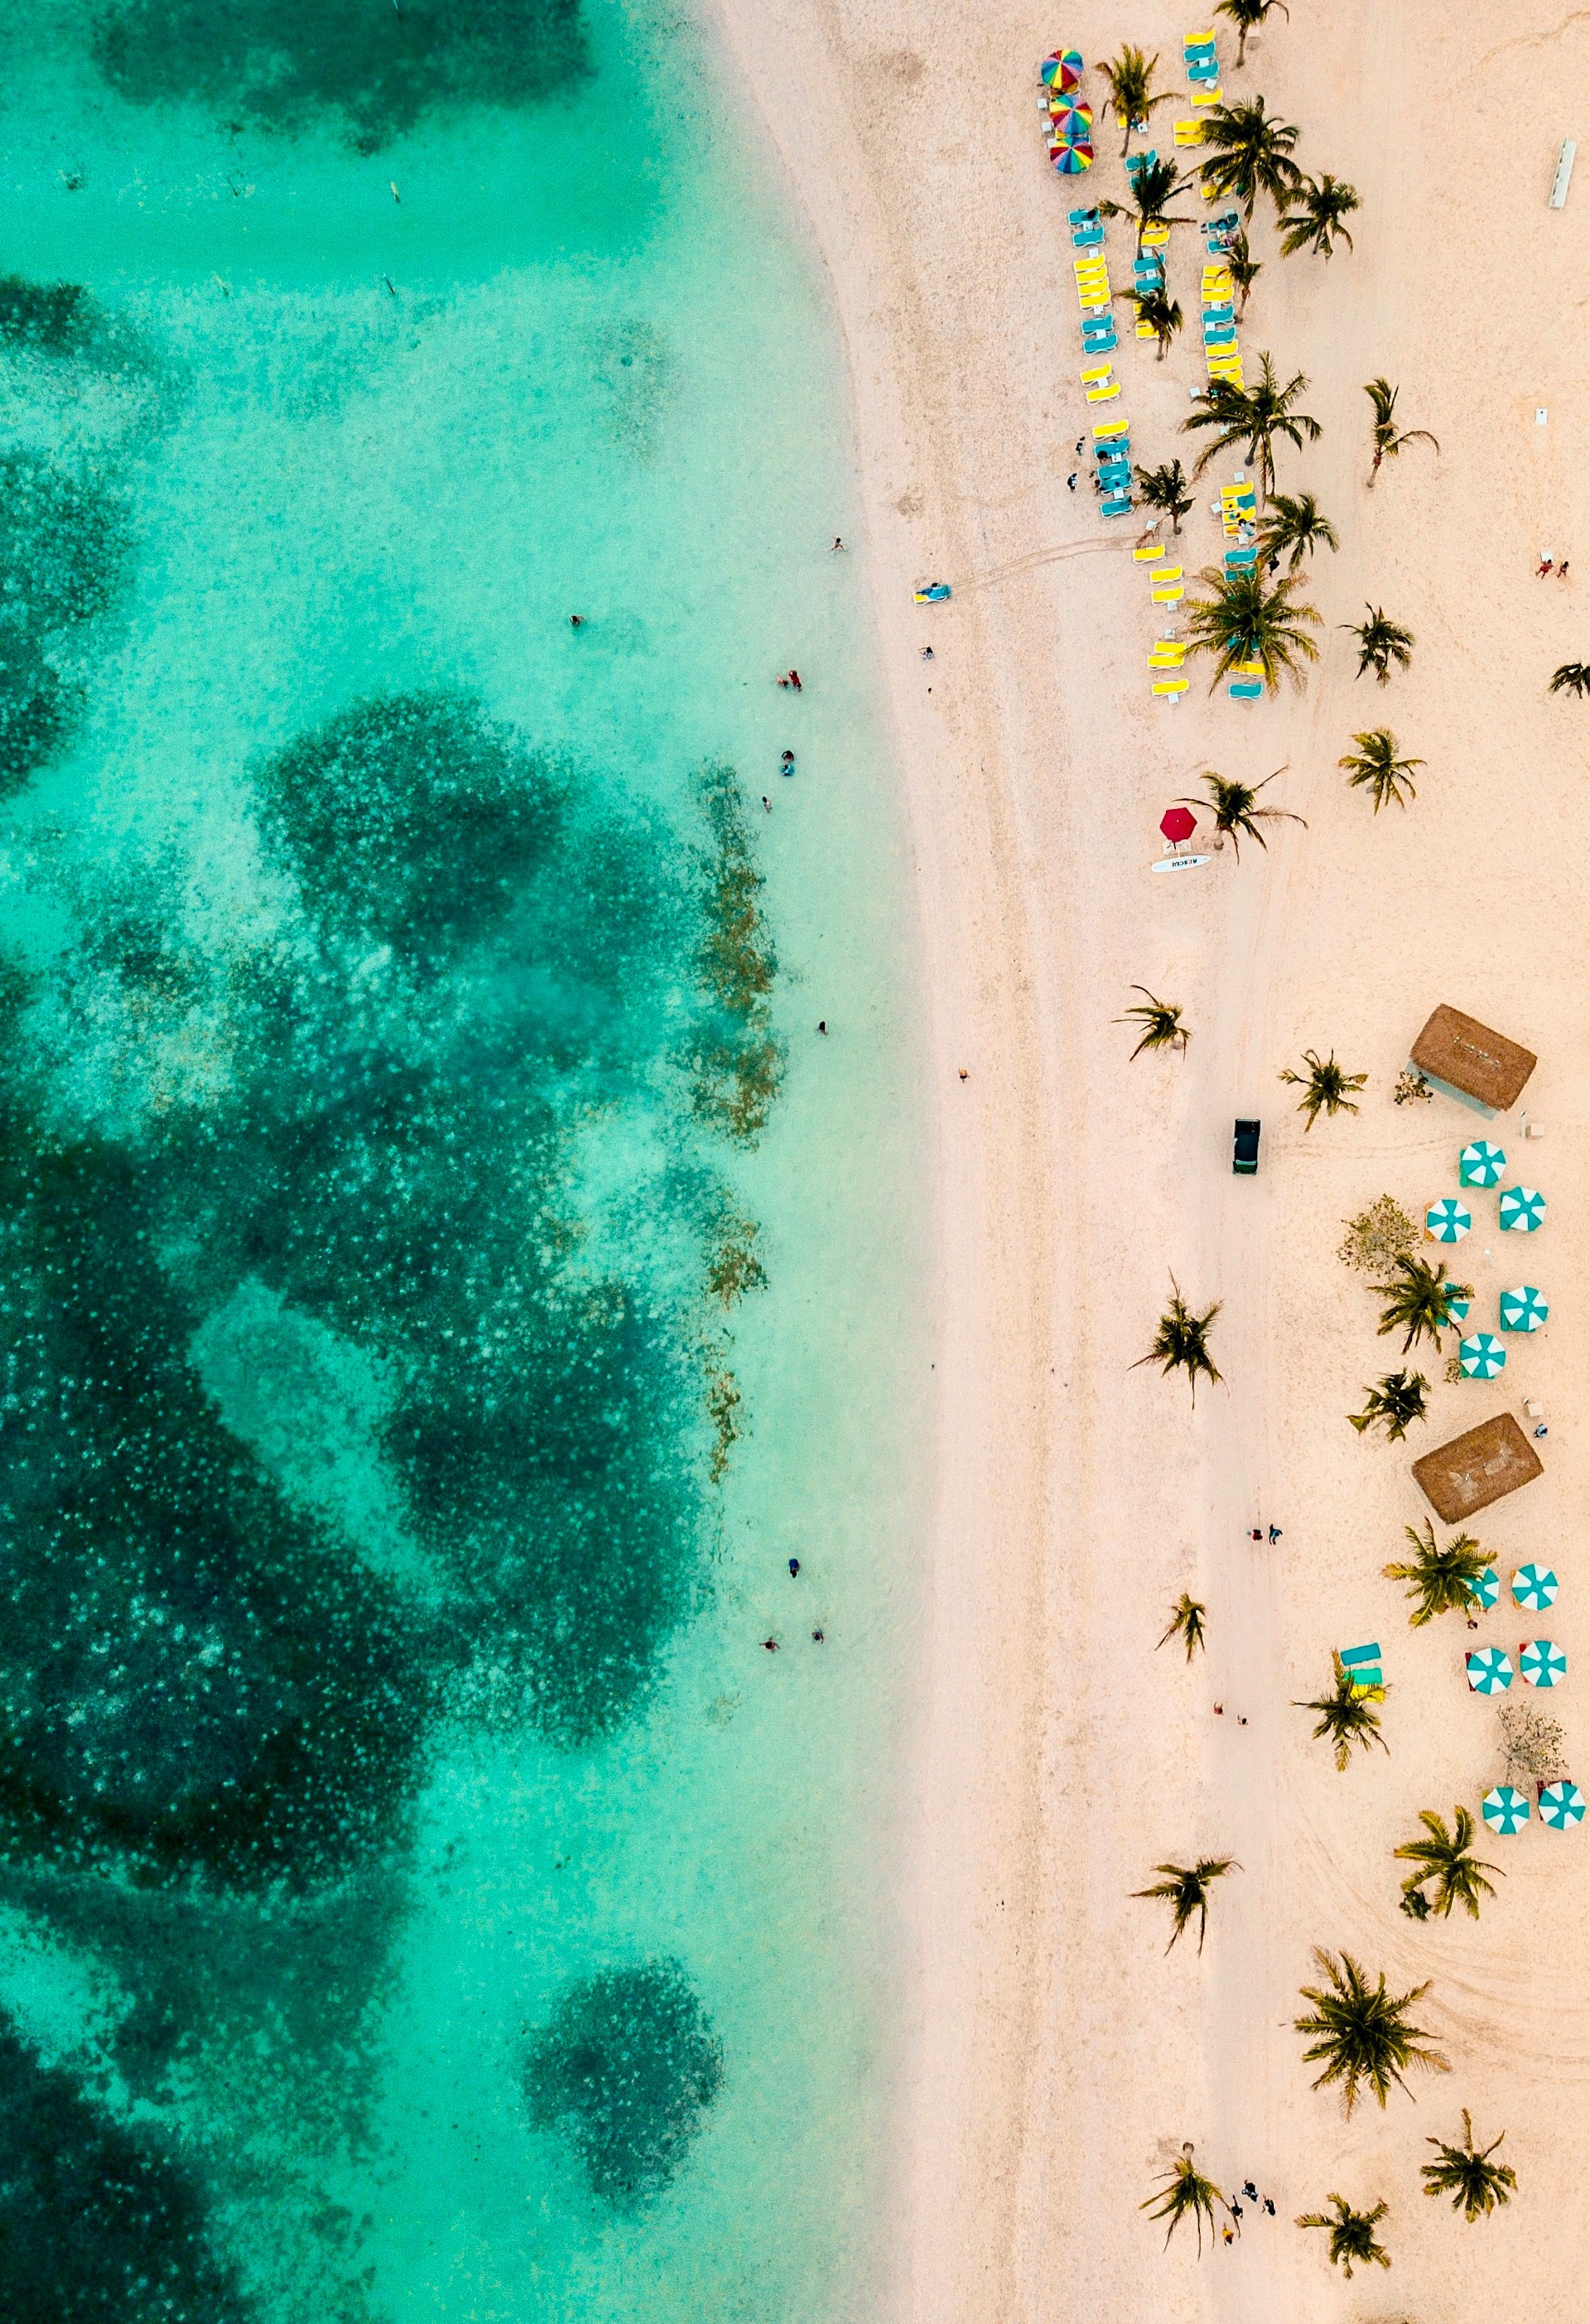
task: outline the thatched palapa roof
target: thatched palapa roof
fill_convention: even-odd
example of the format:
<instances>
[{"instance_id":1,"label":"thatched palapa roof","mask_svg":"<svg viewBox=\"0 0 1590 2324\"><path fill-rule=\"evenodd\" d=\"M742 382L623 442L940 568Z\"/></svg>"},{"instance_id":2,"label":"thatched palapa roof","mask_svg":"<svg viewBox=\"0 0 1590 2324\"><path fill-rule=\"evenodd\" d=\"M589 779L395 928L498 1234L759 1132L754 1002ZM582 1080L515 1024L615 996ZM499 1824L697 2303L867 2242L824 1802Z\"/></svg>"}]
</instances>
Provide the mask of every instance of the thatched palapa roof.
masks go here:
<instances>
[{"instance_id":1,"label":"thatched palapa roof","mask_svg":"<svg viewBox=\"0 0 1590 2324\"><path fill-rule=\"evenodd\" d=\"M1456 1524L1543 1474L1542 1464L1532 1445L1512 1416L1504 1412L1425 1455L1412 1464L1412 1476L1444 1523Z\"/></svg>"},{"instance_id":2,"label":"thatched palapa roof","mask_svg":"<svg viewBox=\"0 0 1590 2324\"><path fill-rule=\"evenodd\" d=\"M1455 1009L1443 1005L1435 1009L1411 1051L1411 1063L1426 1076L1475 1100L1493 1111L1506 1111L1515 1103L1538 1063L1535 1055Z\"/></svg>"}]
</instances>

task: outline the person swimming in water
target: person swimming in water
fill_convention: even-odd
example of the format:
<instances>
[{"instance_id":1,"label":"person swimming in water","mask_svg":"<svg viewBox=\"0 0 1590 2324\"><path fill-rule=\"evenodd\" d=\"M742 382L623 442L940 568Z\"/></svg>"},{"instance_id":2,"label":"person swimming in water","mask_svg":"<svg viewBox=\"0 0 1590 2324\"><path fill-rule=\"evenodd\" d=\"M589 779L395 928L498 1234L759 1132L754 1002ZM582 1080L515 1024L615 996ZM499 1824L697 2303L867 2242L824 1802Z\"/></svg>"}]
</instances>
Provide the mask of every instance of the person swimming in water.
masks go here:
<instances>
[{"instance_id":1,"label":"person swimming in water","mask_svg":"<svg viewBox=\"0 0 1590 2324\"><path fill-rule=\"evenodd\" d=\"M792 776L795 770L795 756L792 751L786 749L781 755L780 769L781 773L786 776Z\"/></svg>"}]
</instances>

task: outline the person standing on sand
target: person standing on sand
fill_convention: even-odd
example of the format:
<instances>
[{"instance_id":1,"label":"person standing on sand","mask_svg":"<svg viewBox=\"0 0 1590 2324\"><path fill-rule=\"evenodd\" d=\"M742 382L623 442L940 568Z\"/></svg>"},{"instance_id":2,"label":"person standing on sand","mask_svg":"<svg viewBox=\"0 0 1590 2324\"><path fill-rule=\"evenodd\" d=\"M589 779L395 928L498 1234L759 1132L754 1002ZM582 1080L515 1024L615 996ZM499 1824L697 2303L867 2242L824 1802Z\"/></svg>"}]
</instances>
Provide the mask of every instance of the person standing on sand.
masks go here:
<instances>
[{"instance_id":1,"label":"person standing on sand","mask_svg":"<svg viewBox=\"0 0 1590 2324\"><path fill-rule=\"evenodd\" d=\"M1554 560L1549 553L1542 550L1540 562L1538 567L1536 578L1544 577L1551 572Z\"/></svg>"}]
</instances>

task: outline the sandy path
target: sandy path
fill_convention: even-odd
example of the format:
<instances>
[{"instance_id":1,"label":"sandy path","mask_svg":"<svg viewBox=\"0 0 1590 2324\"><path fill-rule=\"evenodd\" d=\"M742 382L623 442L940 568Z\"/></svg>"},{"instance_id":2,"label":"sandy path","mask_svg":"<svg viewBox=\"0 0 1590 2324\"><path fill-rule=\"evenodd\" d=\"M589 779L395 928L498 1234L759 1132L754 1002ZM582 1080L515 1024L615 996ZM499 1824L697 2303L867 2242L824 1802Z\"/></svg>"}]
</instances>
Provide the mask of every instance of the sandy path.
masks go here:
<instances>
[{"instance_id":1,"label":"sandy path","mask_svg":"<svg viewBox=\"0 0 1590 2324\"><path fill-rule=\"evenodd\" d=\"M1242 340L1306 373L1326 439L1282 475L1316 491L1343 540L1310 577L1327 624L1309 690L1245 713L1199 687L1171 715L1148 700L1143 577L1064 479L1086 421L1062 189L1043 164L1034 107L1036 60L1064 38L1093 60L1126 38L1164 51L1172 88L1186 20L1156 0L1058 18L1024 0L721 0L731 42L813 219L850 354L871 567L918 862L941 1137L940 1537L903 1874L916 1924L896 2312L927 2324L1080 2317L1313 2319L1393 2310L1489 2319L1527 2282L1532 2315L1576 2317L1578 2163L1590 2091L1590 1840L1499 1842L1509 1877L1482 1920L1417 1928L1398 1914L1394 1843L1498 1775L1491 1712L1463 1688L1461 1629L1410 1632L1381 1568L1420 1509L1402 1449L1358 1441L1342 1418L1395 1354L1334 1255L1341 1217L1386 1190L1413 1209L1448 1190L1472 1120L1445 1103L1399 1112L1390 1085L1428 1009L1447 998L1526 1039L1543 1059L1527 1099L1550 1127L1525 1166L1552 1204L1548 1231L1518 1255L1485 1220L1460 1253L1491 1322L1499 1286L1526 1277L1549 1289L1554 1321L1492 1392L1437 1385L1431 1443L1531 1390L1552 1410L1549 1474L1479 1528L1500 1569L1548 1554L1564 1576L1551 1635L1590 1654L1590 1581L1571 1522L1590 1486L1575 1397L1585 1265L1581 1004L1590 920L1576 847L1590 714L1544 697L1549 669L1590 647L1575 589L1532 580L1538 545L1579 558L1590 403L1577 348L1590 293L1590 184L1558 218L1544 206L1558 142L1590 88L1590 13L1487 0L1450 24L1409 0L1303 10L1257 42L1242 83L1304 127L1303 158L1361 189L1356 251L1330 263L1264 256ZM1397 1983L1434 1982L1427 2010L1455 2073L1352 2124L1309 2088L1290 2024L1315 1942L1348 1946ZM1286 762L1273 796L1309 820L1196 875L1149 877L1159 812L1209 763L1253 779ZM1185 2137L1227 2188L1252 2173L1278 2202L1232 2252L1161 2247L1136 2205ZM1329 1647L1377 1636L1387 1648L1391 1753L1337 1775L1291 1702L1328 1683ZM1524 2191L1510 2211L1471 2230L1418 2193L1427 2133L1455 2136L1464 2104L1488 2136L1505 2126ZM1164 366L1127 337L1116 361L1138 458L1170 457L1198 365L1196 242L1173 258L1172 284L1194 322ZM1134 1364L1174 1269L1190 1300L1224 1302L1215 1349L1227 1385L1199 1401ZM1329 2193L1388 2201L1392 2276L1347 2288L1289 2220ZM1219 1897L1202 1960L1131 1895L1162 1858L1230 1852L1245 1866ZM1355 729L1384 721L1427 765L1414 808L1374 818L1335 765ZM1362 1112L1304 1133L1273 1076L1311 1044L1372 1075ZM1415 668L1383 694L1355 680L1344 623L1370 595L1416 632ZM1185 1003L1196 1034L1188 1058L1129 1064L1118 1017L1137 981ZM1403 386L1403 423L1436 430L1366 492L1365 380L1383 370ZM1212 1649L1191 1671L1153 1645L1181 1587L1209 1601ZM1266 1123L1260 1177L1230 1176L1231 1117L1251 1109ZM1190 571L1217 552L1210 480L1186 528ZM942 614L911 606L912 583L942 572L957 588ZM1485 1636L1513 1646L1530 1625L1499 1609ZM1244 1536L1271 1517L1285 1529L1275 1550Z\"/></svg>"}]
</instances>

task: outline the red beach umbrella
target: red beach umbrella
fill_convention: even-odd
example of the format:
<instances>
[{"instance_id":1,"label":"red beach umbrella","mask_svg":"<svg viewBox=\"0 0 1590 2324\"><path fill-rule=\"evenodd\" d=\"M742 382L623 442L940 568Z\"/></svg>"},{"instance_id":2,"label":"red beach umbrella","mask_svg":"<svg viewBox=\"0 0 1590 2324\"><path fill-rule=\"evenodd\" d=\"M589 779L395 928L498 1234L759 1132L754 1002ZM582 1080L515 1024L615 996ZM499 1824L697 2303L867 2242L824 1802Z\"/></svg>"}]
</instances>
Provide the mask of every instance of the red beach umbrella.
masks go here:
<instances>
[{"instance_id":1,"label":"red beach umbrella","mask_svg":"<svg viewBox=\"0 0 1590 2324\"><path fill-rule=\"evenodd\" d=\"M1169 808L1162 817L1160 826L1163 835L1174 844L1181 844L1190 838L1197 827L1197 817L1186 807L1175 806Z\"/></svg>"}]
</instances>

